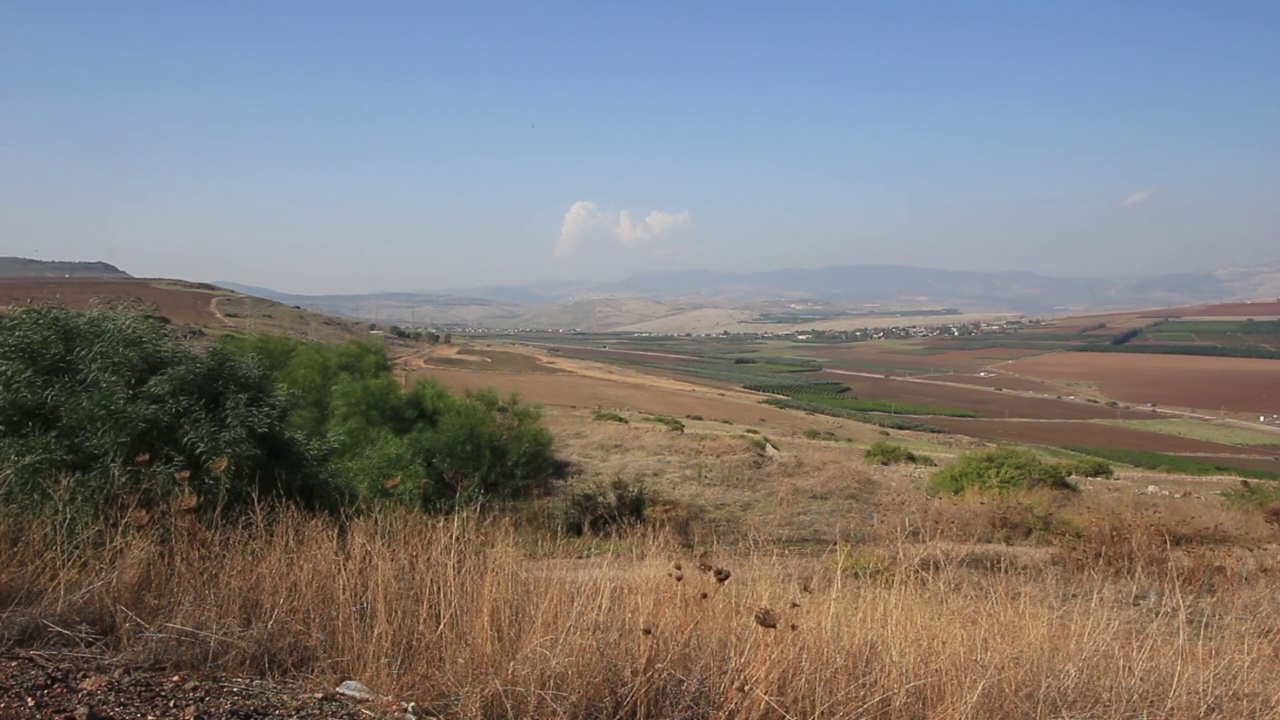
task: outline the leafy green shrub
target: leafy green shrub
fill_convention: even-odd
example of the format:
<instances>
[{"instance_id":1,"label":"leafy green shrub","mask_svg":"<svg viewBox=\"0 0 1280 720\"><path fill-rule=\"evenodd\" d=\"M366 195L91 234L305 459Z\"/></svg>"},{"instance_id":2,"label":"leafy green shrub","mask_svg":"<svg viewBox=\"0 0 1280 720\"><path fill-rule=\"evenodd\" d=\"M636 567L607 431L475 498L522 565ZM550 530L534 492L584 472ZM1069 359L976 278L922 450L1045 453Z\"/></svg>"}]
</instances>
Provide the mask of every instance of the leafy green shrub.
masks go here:
<instances>
[{"instance_id":1,"label":"leafy green shrub","mask_svg":"<svg viewBox=\"0 0 1280 720\"><path fill-rule=\"evenodd\" d=\"M897 464L910 464L931 466L936 464L932 458L922 455L918 455L906 447L901 445L880 441L876 441L869 446L864 456L867 461L877 465L887 466Z\"/></svg>"},{"instance_id":2,"label":"leafy green shrub","mask_svg":"<svg viewBox=\"0 0 1280 720\"><path fill-rule=\"evenodd\" d=\"M540 412L513 396L503 399L491 390L469 392L459 398L432 381L424 380L403 392L392 375L390 362L381 346L370 343L318 344L269 335L249 339L231 339L224 342L264 361L290 395L290 425L314 438L327 439L336 445L335 466L350 485L359 489L365 500L396 499L432 510L481 497L511 498L520 496L557 472L550 434L541 424Z\"/></svg>"},{"instance_id":3,"label":"leafy green shrub","mask_svg":"<svg viewBox=\"0 0 1280 720\"><path fill-rule=\"evenodd\" d=\"M1029 450L1005 447L991 450L966 453L953 463L935 472L930 480L929 489L936 493L960 494L972 490L1001 492L1042 487L1054 489L1077 490L1068 479L1067 469L1060 464L1048 462Z\"/></svg>"},{"instance_id":4,"label":"leafy green shrub","mask_svg":"<svg viewBox=\"0 0 1280 720\"><path fill-rule=\"evenodd\" d=\"M184 510L213 513L241 508L259 499L282 499L310 508L338 509L349 500L349 493L323 466L329 451L325 438L309 438L289 427L289 406L263 365L225 348L214 348L204 355L186 347L166 325L140 315L98 311L80 312L56 308L36 308L0 316L0 460L5 474L0 486L0 501L9 512L25 516L62 506L85 519L118 517L125 512L162 510L177 504Z\"/></svg>"},{"instance_id":5,"label":"leafy green shrub","mask_svg":"<svg viewBox=\"0 0 1280 720\"><path fill-rule=\"evenodd\" d=\"M643 483L624 479L619 477L612 480L608 485L594 484L571 493L565 500L561 523L564 531L572 535L601 534L637 525L644 521L652 496Z\"/></svg>"},{"instance_id":6,"label":"leafy green shrub","mask_svg":"<svg viewBox=\"0 0 1280 720\"><path fill-rule=\"evenodd\" d=\"M605 422L614 422L624 424L629 424L629 420L625 417L615 412L596 411L593 416L594 420Z\"/></svg>"},{"instance_id":7,"label":"leafy green shrub","mask_svg":"<svg viewBox=\"0 0 1280 720\"><path fill-rule=\"evenodd\" d=\"M807 440L837 442L842 439L835 433L828 430L819 430L810 428L803 431L803 435Z\"/></svg>"},{"instance_id":8,"label":"leafy green shrub","mask_svg":"<svg viewBox=\"0 0 1280 720\"><path fill-rule=\"evenodd\" d=\"M650 416L643 418L643 422L648 422L660 424L666 426L670 431L681 433L685 432L685 426L683 422L676 418L668 416Z\"/></svg>"},{"instance_id":9,"label":"leafy green shrub","mask_svg":"<svg viewBox=\"0 0 1280 720\"><path fill-rule=\"evenodd\" d=\"M0 505L12 516L30 516L57 508L88 522L117 519L129 513L175 510L224 515L266 501L283 500L306 508L336 511L362 503L394 499L431 510L480 497L508 498L522 496L560 469L538 410L487 390L455 396L432 382L422 382L405 392L396 381L383 347L365 342L330 345L273 337L225 339L203 354L187 346L165 325L142 315L40 308L0 316Z\"/></svg>"},{"instance_id":10,"label":"leafy green shrub","mask_svg":"<svg viewBox=\"0 0 1280 720\"><path fill-rule=\"evenodd\" d=\"M1070 476L1089 478L1115 478L1114 466L1104 460L1095 458L1084 458L1067 463L1065 467Z\"/></svg>"}]
</instances>

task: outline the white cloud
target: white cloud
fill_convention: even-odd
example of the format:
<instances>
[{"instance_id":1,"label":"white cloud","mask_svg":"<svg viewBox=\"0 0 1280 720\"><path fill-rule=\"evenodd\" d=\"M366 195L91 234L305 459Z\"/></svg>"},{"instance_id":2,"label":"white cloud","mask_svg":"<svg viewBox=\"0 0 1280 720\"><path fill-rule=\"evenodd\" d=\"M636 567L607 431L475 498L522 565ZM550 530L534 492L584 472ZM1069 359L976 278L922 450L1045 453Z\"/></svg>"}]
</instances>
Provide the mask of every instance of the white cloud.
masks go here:
<instances>
[{"instance_id":1,"label":"white cloud","mask_svg":"<svg viewBox=\"0 0 1280 720\"><path fill-rule=\"evenodd\" d=\"M637 246L693 226L692 216L688 211L680 212L651 211L644 219L637 221L629 210L613 211L602 211L595 203L588 201L579 201L574 203L564 215L560 235L555 247L555 255L561 257L572 255L585 245L592 243L619 243L626 246Z\"/></svg>"},{"instance_id":2,"label":"white cloud","mask_svg":"<svg viewBox=\"0 0 1280 720\"><path fill-rule=\"evenodd\" d=\"M1148 200L1155 196L1158 192L1157 188L1148 188L1135 193L1122 202L1120 207L1130 207L1139 204Z\"/></svg>"}]
</instances>

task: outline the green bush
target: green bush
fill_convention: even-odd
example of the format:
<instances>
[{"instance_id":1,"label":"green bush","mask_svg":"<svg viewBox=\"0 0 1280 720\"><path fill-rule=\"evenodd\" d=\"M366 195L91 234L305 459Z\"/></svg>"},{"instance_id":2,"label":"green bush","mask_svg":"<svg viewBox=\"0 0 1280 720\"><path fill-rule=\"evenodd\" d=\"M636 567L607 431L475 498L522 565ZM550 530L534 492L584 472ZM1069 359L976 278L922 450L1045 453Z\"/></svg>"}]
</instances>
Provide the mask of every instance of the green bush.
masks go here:
<instances>
[{"instance_id":1,"label":"green bush","mask_svg":"<svg viewBox=\"0 0 1280 720\"><path fill-rule=\"evenodd\" d=\"M683 433L685 430L685 426L683 422L676 418L668 416L649 416L642 419L645 422L649 422L663 425L673 432Z\"/></svg>"},{"instance_id":2,"label":"green bush","mask_svg":"<svg viewBox=\"0 0 1280 720\"><path fill-rule=\"evenodd\" d=\"M1115 477L1114 467L1104 460L1095 458L1084 458L1067 463L1065 467L1070 476L1089 478L1105 478L1110 479Z\"/></svg>"},{"instance_id":3,"label":"green bush","mask_svg":"<svg viewBox=\"0 0 1280 720\"><path fill-rule=\"evenodd\" d=\"M936 464L932 458L922 455L918 455L904 446L883 441L876 441L869 446L864 455L865 459L873 464L885 466L897 464L911 464L932 466Z\"/></svg>"},{"instance_id":4,"label":"green bush","mask_svg":"<svg viewBox=\"0 0 1280 720\"><path fill-rule=\"evenodd\" d=\"M434 510L479 497L511 498L523 495L559 470L551 440L536 409L488 390L455 396L432 382L420 382L406 393L395 380L383 348L369 343L330 345L279 338L227 339L202 353L186 345L164 324L135 314L38 308L0 316L0 506L12 519L57 509L89 522L117 520L128 513L179 510L223 516L273 500L333 511L391 499Z\"/></svg>"},{"instance_id":5,"label":"green bush","mask_svg":"<svg viewBox=\"0 0 1280 720\"><path fill-rule=\"evenodd\" d=\"M615 412L596 411L593 417L595 421L610 422L614 422L624 424L629 424L629 420L625 417Z\"/></svg>"},{"instance_id":6,"label":"green bush","mask_svg":"<svg viewBox=\"0 0 1280 720\"><path fill-rule=\"evenodd\" d=\"M421 381L403 392L394 378L384 350L373 343L318 344L277 337L266 336L225 341L261 359L274 371L281 385L289 392L292 426L313 438L326 438L336 445L335 465L342 477L368 500L396 498L431 510L482 497L516 498L553 475L557 468L550 433L542 426L540 412L513 396L503 399L491 390L469 392L459 398L432 381Z\"/></svg>"},{"instance_id":7,"label":"green bush","mask_svg":"<svg viewBox=\"0 0 1280 720\"><path fill-rule=\"evenodd\" d=\"M991 450L966 453L953 463L935 472L930 480L929 489L935 493L961 494L970 490L1002 492L1043 487L1055 489L1076 490L1075 486L1068 480L1068 473L1063 465L1046 461L1029 450L1005 447Z\"/></svg>"},{"instance_id":8,"label":"green bush","mask_svg":"<svg viewBox=\"0 0 1280 720\"><path fill-rule=\"evenodd\" d=\"M0 498L8 512L24 515L62 506L99 519L133 510L155 511L174 504L211 513L243 507L256 500L278 498L312 508L339 509L349 495L324 466L329 450L324 438L309 438L289 427L289 406L264 367L242 355L221 347L200 355L183 344L164 323L135 314L38 308L0 316L0 462L4 466Z\"/></svg>"}]
</instances>

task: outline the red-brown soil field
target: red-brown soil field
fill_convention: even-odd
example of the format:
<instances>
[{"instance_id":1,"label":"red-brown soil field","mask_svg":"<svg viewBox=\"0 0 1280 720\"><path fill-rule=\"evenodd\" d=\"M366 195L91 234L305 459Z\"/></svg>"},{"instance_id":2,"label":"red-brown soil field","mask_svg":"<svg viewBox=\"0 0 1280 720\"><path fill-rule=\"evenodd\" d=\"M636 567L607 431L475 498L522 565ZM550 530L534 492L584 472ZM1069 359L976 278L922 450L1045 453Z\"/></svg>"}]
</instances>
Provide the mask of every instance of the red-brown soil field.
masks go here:
<instances>
[{"instance_id":1,"label":"red-brown soil field","mask_svg":"<svg viewBox=\"0 0 1280 720\"><path fill-rule=\"evenodd\" d=\"M1106 447L1169 453L1223 456L1250 456L1259 462L1272 464L1260 468L1280 471L1280 463L1271 460L1277 453L1273 449L1254 447L1243 447L1130 428L1086 422L1058 422L945 418L936 418L932 423L967 436L995 440L1054 446Z\"/></svg>"},{"instance_id":2,"label":"red-brown soil field","mask_svg":"<svg viewBox=\"0 0 1280 720\"><path fill-rule=\"evenodd\" d=\"M1011 418L1077 420L1126 418L1133 419L1150 419L1151 413L1134 410L1118 410L1091 403L1024 396L980 388L941 382L937 380L923 381L911 379L883 379L824 370L816 375L843 382L851 388L851 394L861 398L891 400L914 404L941 406L966 409L993 418Z\"/></svg>"},{"instance_id":3,"label":"red-brown soil field","mask_svg":"<svg viewBox=\"0 0 1280 720\"><path fill-rule=\"evenodd\" d=\"M217 297L231 293L189 288L158 286L149 281L132 279L109 280L105 279L18 278L14 279L0 279L0 307L50 303L60 303L72 309L85 309L104 302L140 301L155 308L172 322L183 324L222 325L222 320L212 308L212 301Z\"/></svg>"},{"instance_id":4,"label":"red-brown soil field","mask_svg":"<svg viewBox=\"0 0 1280 720\"><path fill-rule=\"evenodd\" d=\"M1280 299L1269 301L1230 303L1188 307L1149 311L1145 313L1143 317L1280 317Z\"/></svg>"},{"instance_id":5,"label":"red-brown soil field","mask_svg":"<svg viewBox=\"0 0 1280 720\"><path fill-rule=\"evenodd\" d=\"M1263 413L1280 413L1280 361L1263 359L1127 353L1085 353L1061 352L1014 360L1001 366L1002 370L1032 377L1056 381L1090 382L1109 397L1133 403L1163 405L1212 411L1223 409L1236 412Z\"/></svg>"},{"instance_id":6,"label":"red-brown soil field","mask_svg":"<svg viewBox=\"0 0 1280 720\"><path fill-rule=\"evenodd\" d=\"M1001 373L994 376L985 377L977 375L951 374L924 376L923 379L960 385L969 385L991 389L1000 388L1008 390L1056 395L1064 394L1063 388L1044 381L1010 375Z\"/></svg>"}]
</instances>

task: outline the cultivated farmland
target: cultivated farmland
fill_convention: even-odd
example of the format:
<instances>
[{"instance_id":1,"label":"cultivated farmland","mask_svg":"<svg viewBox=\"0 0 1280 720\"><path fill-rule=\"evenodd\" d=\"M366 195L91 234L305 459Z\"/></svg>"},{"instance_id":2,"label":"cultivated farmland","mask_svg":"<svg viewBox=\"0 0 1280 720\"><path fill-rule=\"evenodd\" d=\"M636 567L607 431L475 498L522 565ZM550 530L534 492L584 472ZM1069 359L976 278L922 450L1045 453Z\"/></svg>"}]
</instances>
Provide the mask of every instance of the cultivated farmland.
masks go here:
<instances>
[{"instance_id":1,"label":"cultivated farmland","mask_svg":"<svg viewBox=\"0 0 1280 720\"><path fill-rule=\"evenodd\" d=\"M1256 414L1280 414L1280 362L1262 359L1143 354L1055 353L1011 361L1000 368L1021 375L1053 381L1088 383L1109 397L1126 402L1195 409L1215 413L1220 410Z\"/></svg>"}]
</instances>

